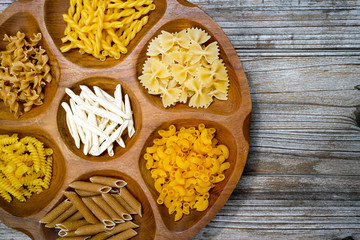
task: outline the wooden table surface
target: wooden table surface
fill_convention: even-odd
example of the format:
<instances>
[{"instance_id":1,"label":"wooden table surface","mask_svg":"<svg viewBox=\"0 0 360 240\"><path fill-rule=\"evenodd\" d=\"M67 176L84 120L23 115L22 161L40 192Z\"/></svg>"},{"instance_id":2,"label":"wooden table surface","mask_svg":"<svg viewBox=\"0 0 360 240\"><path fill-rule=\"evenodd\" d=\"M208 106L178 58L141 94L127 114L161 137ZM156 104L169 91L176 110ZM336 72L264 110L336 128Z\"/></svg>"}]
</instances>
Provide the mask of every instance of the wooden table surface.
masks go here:
<instances>
[{"instance_id":1,"label":"wooden table surface","mask_svg":"<svg viewBox=\"0 0 360 240\"><path fill-rule=\"evenodd\" d=\"M218 214L194 239L360 239L360 117L356 118L357 106L360 112L360 90L360 0L190 0L207 12L223 29L232 42L242 62L250 87L253 105L253 110L250 133L250 152L244 173L230 199ZM29 239L25 234L9 228L0 223L0 239L9 240ZM14 0L0 0L0 11L4 10Z\"/></svg>"}]
</instances>

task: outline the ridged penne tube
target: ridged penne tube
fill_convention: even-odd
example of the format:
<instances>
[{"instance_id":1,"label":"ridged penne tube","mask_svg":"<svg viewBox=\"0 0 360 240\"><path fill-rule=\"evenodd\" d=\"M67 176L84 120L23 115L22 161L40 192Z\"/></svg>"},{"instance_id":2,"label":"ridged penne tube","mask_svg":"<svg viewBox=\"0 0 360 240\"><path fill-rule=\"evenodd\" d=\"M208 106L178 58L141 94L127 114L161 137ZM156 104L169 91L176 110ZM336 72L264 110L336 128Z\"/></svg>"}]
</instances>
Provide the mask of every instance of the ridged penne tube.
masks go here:
<instances>
[{"instance_id":1,"label":"ridged penne tube","mask_svg":"<svg viewBox=\"0 0 360 240\"><path fill-rule=\"evenodd\" d=\"M112 194L112 195L130 214L137 214L137 213L123 198L118 194Z\"/></svg>"},{"instance_id":2,"label":"ridged penne tube","mask_svg":"<svg viewBox=\"0 0 360 240\"><path fill-rule=\"evenodd\" d=\"M121 217L125 220L132 220L132 217L126 210L111 194L105 194L107 193L103 194L102 195L102 196L104 199L115 212Z\"/></svg>"},{"instance_id":3,"label":"ridged penne tube","mask_svg":"<svg viewBox=\"0 0 360 240\"><path fill-rule=\"evenodd\" d=\"M75 190L75 191L79 196L84 197L90 197L98 195L100 195L100 193L96 192L92 192L76 189Z\"/></svg>"},{"instance_id":4,"label":"ridged penne tube","mask_svg":"<svg viewBox=\"0 0 360 240\"><path fill-rule=\"evenodd\" d=\"M61 223L56 224L57 227L63 230L67 231L71 231L75 230L81 226L86 225L89 223L85 220L78 220L76 221L69 221Z\"/></svg>"},{"instance_id":5,"label":"ridged penne tube","mask_svg":"<svg viewBox=\"0 0 360 240\"><path fill-rule=\"evenodd\" d=\"M107 230L111 230L115 227L113 226L107 226L102 223L97 223L99 224L90 224L79 227L75 232L78 235L92 235L96 234L100 232L103 232Z\"/></svg>"},{"instance_id":6,"label":"ridged penne tube","mask_svg":"<svg viewBox=\"0 0 360 240\"><path fill-rule=\"evenodd\" d=\"M56 224L60 223L64 221L72 215L77 211L76 207L74 205L72 206L61 214L55 219L51 222L45 225L45 227L49 228L53 228L57 225Z\"/></svg>"},{"instance_id":7,"label":"ridged penne tube","mask_svg":"<svg viewBox=\"0 0 360 240\"><path fill-rule=\"evenodd\" d=\"M124 223L121 223L115 226L114 229L113 229L109 231L105 231L111 235L113 235L126 230L129 229L131 229L139 227L140 226L136 224L131 221L128 221Z\"/></svg>"},{"instance_id":8,"label":"ridged penne tube","mask_svg":"<svg viewBox=\"0 0 360 240\"><path fill-rule=\"evenodd\" d=\"M73 204L67 199L66 199L53 209L44 216L39 222L42 223L49 223L53 221L54 220L65 211L70 208Z\"/></svg>"},{"instance_id":9,"label":"ridged penne tube","mask_svg":"<svg viewBox=\"0 0 360 240\"><path fill-rule=\"evenodd\" d=\"M112 220L110 216L105 212L90 198L83 198L82 200L85 204L96 217L106 226L115 226L115 224Z\"/></svg>"},{"instance_id":10,"label":"ridged penne tube","mask_svg":"<svg viewBox=\"0 0 360 240\"><path fill-rule=\"evenodd\" d=\"M120 194L119 194L122 199L129 204L131 208L135 210L140 217L142 217L142 207L140 202L128 191L126 187L120 189Z\"/></svg>"},{"instance_id":11,"label":"ridged penne tube","mask_svg":"<svg viewBox=\"0 0 360 240\"><path fill-rule=\"evenodd\" d=\"M90 236L74 236L72 237L62 237L56 239L58 240L85 240L90 238Z\"/></svg>"},{"instance_id":12,"label":"ridged penne tube","mask_svg":"<svg viewBox=\"0 0 360 240\"><path fill-rule=\"evenodd\" d=\"M74 232L76 231L69 231L61 230L58 232L58 236L63 237L81 237Z\"/></svg>"},{"instance_id":13,"label":"ridged penne tube","mask_svg":"<svg viewBox=\"0 0 360 240\"><path fill-rule=\"evenodd\" d=\"M111 187L100 184L88 182L80 181L75 181L71 183L70 182L69 186L75 189L80 190L97 193L106 193L110 191L111 189Z\"/></svg>"},{"instance_id":14,"label":"ridged penne tube","mask_svg":"<svg viewBox=\"0 0 360 240\"><path fill-rule=\"evenodd\" d=\"M124 240L129 239L137 235L137 232L135 230L131 229L128 229L111 237L106 240Z\"/></svg>"},{"instance_id":15,"label":"ridged penne tube","mask_svg":"<svg viewBox=\"0 0 360 240\"><path fill-rule=\"evenodd\" d=\"M76 207L78 210L84 217L89 223L98 223L98 222L97 218L96 218L82 201L76 193L72 192L67 192L67 190L64 194Z\"/></svg>"},{"instance_id":16,"label":"ridged penne tube","mask_svg":"<svg viewBox=\"0 0 360 240\"><path fill-rule=\"evenodd\" d=\"M67 125L69 129L70 133L74 139L76 147L79 149L80 147L80 139L78 131L78 128L76 123L74 120L72 111L67 103L63 102L61 105L64 109L66 112L66 117Z\"/></svg>"},{"instance_id":17,"label":"ridged penne tube","mask_svg":"<svg viewBox=\"0 0 360 240\"><path fill-rule=\"evenodd\" d=\"M83 218L83 216L81 212L78 211L75 213L64 222L64 223L67 222L75 221L79 220Z\"/></svg>"},{"instance_id":18,"label":"ridged penne tube","mask_svg":"<svg viewBox=\"0 0 360 240\"><path fill-rule=\"evenodd\" d=\"M98 176L93 176L89 178L92 183L95 183L100 184L108 186L122 188L120 187L125 187L127 185L126 181L119 179L110 177Z\"/></svg>"},{"instance_id":19,"label":"ridged penne tube","mask_svg":"<svg viewBox=\"0 0 360 240\"><path fill-rule=\"evenodd\" d=\"M92 197L93 201L105 212L108 214L115 223L123 223L125 220L117 214L114 209L110 207L108 203L104 200L102 196L97 196L99 197Z\"/></svg>"},{"instance_id":20,"label":"ridged penne tube","mask_svg":"<svg viewBox=\"0 0 360 240\"><path fill-rule=\"evenodd\" d=\"M91 240L104 240L108 238L109 236L110 238L110 234L109 234L106 232L101 232L97 234L92 237Z\"/></svg>"}]
</instances>

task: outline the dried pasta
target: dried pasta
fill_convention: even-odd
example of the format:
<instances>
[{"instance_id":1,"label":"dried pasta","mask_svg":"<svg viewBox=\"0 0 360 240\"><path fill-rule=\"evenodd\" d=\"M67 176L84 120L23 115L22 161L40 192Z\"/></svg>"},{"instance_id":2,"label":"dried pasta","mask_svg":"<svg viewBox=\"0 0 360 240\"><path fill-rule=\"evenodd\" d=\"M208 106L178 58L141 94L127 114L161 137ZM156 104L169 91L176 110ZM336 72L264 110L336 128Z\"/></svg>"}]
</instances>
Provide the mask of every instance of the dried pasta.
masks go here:
<instances>
[{"instance_id":1,"label":"dried pasta","mask_svg":"<svg viewBox=\"0 0 360 240\"><path fill-rule=\"evenodd\" d=\"M67 25L64 32L65 35L61 41L66 44L59 49L64 53L78 47L80 54L90 54L104 62L107 56L119 59L121 55L127 53L127 46L130 42L148 21L149 17L147 14L155 9L155 5L152 0L138 0L132 1L128 0L124 1L115 0L111 1L103 0L92 0L82 1L70 0L70 5L67 14L63 14L63 18Z\"/></svg>"},{"instance_id":2,"label":"dried pasta","mask_svg":"<svg viewBox=\"0 0 360 240\"><path fill-rule=\"evenodd\" d=\"M52 175L52 163L53 165L52 151L47 150L49 154L47 155L44 149L44 144L34 137L27 136L19 140L17 134L10 135L0 135L0 194L6 201L11 202L12 198L11 195L23 203L34 193L41 193L45 189L49 188Z\"/></svg>"},{"instance_id":3,"label":"dried pasta","mask_svg":"<svg viewBox=\"0 0 360 240\"><path fill-rule=\"evenodd\" d=\"M211 38L204 30L196 28L189 28L175 33L171 33L164 31L150 42L147 53L148 59L144 62L142 74L138 77L141 83L148 91L151 95L160 95L162 99L162 103L165 108L174 105L178 102L186 103L190 96L189 106L197 108L207 108L213 101L214 97L220 100L228 100L229 79L226 67L222 60L219 57L219 49L216 40L206 46L204 44Z\"/></svg>"},{"instance_id":4,"label":"dried pasta","mask_svg":"<svg viewBox=\"0 0 360 240\"><path fill-rule=\"evenodd\" d=\"M224 171L230 167L230 163L225 160L229 158L229 149L224 144L219 144L217 139L214 136L216 130L213 128L206 128L204 124L199 124L197 128L193 127L187 128L182 127L177 131L175 126L171 125L168 130L159 130L158 134L162 137L153 139L153 145L146 148L146 152L143 157L146 161L146 168L151 171L151 176L154 180L154 186L159 195L156 203L167 206L169 215L175 213L174 221L178 221L185 215L190 214L190 209L195 209L198 211L202 211L206 210L209 204L210 190L217 183L225 179Z\"/></svg>"},{"instance_id":5,"label":"dried pasta","mask_svg":"<svg viewBox=\"0 0 360 240\"><path fill-rule=\"evenodd\" d=\"M9 107L11 112L16 118L20 117L23 113L31 110L33 105L42 105L44 97L43 89L47 83L48 83L53 79L50 72L49 59L45 49L40 46L37 46L42 37L41 33L34 34L32 38L26 39L24 33L19 32L14 36L4 35L4 41L9 42L6 47L6 50L0 52L0 99L4 101L5 105Z\"/></svg>"},{"instance_id":6,"label":"dried pasta","mask_svg":"<svg viewBox=\"0 0 360 240\"><path fill-rule=\"evenodd\" d=\"M139 214L141 218L141 204L126 188L127 183L124 180L112 177L100 176L93 176L88 179L92 182L80 181L71 182L70 186L75 191L65 191L64 194L67 198L45 215L39 222L46 224L45 227L59 229L58 233L59 239L77 239L85 236L92 239L128 239L138 234L134 229L140 226L131 221L133 219L131 214ZM94 186L106 187L112 190L108 192L116 192L116 194L102 193L97 190L93 190L96 196L82 196L77 193L84 187L86 182L91 189ZM123 203L118 200L121 194L121 190L127 206L134 206L140 211L128 213ZM0 189L0 195L4 194Z\"/></svg>"}]
</instances>

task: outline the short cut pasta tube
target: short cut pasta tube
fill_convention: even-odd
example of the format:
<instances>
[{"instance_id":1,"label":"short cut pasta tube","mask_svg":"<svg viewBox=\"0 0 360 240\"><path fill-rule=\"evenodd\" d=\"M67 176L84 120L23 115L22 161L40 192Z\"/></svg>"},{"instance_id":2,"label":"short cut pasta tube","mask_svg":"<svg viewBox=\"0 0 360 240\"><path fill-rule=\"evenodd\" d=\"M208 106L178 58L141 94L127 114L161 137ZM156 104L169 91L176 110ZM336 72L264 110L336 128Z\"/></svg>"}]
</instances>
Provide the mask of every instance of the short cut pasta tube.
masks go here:
<instances>
[{"instance_id":1,"label":"short cut pasta tube","mask_svg":"<svg viewBox=\"0 0 360 240\"><path fill-rule=\"evenodd\" d=\"M76 193L72 192L65 191L64 194L75 206L78 210L84 217L89 223L98 223L98 221L97 219L91 212Z\"/></svg>"},{"instance_id":2,"label":"short cut pasta tube","mask_svg":"<svg viewBox=\"0 0 360 240\"><path fill-rule=\"evenodd\" d=\"M142 216L142 207L140 202L128 191L126 187L120 189L120 197L122 197L130 206L130 207L134 209L141 218Z\"/></svg>"},{"instance_id":3,"label":"short cut pasta tube","mask_svg":"<svg viewBox=\"0 0 360 240\"><path fill-rule=\"evenodd\" d=\"M54 220L65 211L70 208L73 204L67 199L66 199L44 216L39 222L42 223L49 223L53 221Z\"/></svg>"},{"instance_id":4,"label":"short cut pasta tube","mask_svg":"<svg viewBox=\"0 0 360 240\"><path fill-rule=\"evenodd\" d=\"M111 206L113 210L125 220L132 220L132 217L126 210L111 194L105 194L107 193L103 194L102 195L102 196L107 203Z\"/></svg>"},{"instance_id":5,"label":"short cut pasta tube","mask_svg":"<svg viewBox=\"0 0 360 240\"><path fill-rule=\"evenodd\" d=\"M85 240L90 238L90 236L74 236L72 237L62 237L56 239L58 240Z\"/></svg>"},{"instance_id":6,"label":"short cut pasta tube","mask_svg":"<svg viewBox=\"0 0 360 240\"><path fill-rule=\"evenodd\" d=\"M94 176L89 178L92 183L102 184L107 186L116 187L120 188L125 186L127 185L126 181L119 179L110 177L98 176Z\"/></svg>"},{"instance_id":7,"label":"short cut pasta tube","mask_svg":"<svg viewBox=\"0 0 360 240\"><path fill-rule=\"evenodd\" d=\"M100 195L100 193L98 192L92 192L76 189L75 190L75 191L79 196L84 197L90 197L98 195Z\"/></svg>"},{"instance_id":8,"label":"short cut pasta tube","mask_svg":"<svg viewBox=\"0 0 360 240\"><path fill-rule=\"evenodd\" d=\"M86 225L89 223L85 220L78 220L76 221L70 221L56 224L56 226L63 230L67 231L71 231L75 230L81 226Z\"/></svg>"},{"instance_id":9,"label":"short cut pasta tube","mask_svg":"<svg viewBox=\"0 0 360 240\"><path fill-rule=\"evenodd\" d=\"M106 232L101 232L97 234L90 239L91 240L104 240L108 238L109 236L110 238L110 234L109 234Z\"/></svg>"},{"instance_id":10,"label":"short cut pasta tube","mask_svg":"<svg viewBox=\"0 0 360 240\"><path fill-rule=\"evenodd\" d=\"M108 230L111 230L115 227L113 226L107 226L102 223L97 223L99 224L90 224L79 227L75 232L78 235L93 235L98 233L101 232Z\"/></svg>"},{"instance_id":11,"label":"short cut pasta tube","mask_svg":"<svg viewBox=\"0 0 360 240\"><path fill-rule=\"evenodd\" d=\"M100 184L93 183L82 181L75 181L71 183L70 182L69 186L77 190L81 190L90 192L99 193L106 193L110 191L111 189L111 187Z\"/></svg>"},{"instance_id":12,"label":"short cut pasta tube","mask_svg":"<svg viewBox=\"0 0 360 240\"><path fill-rule=\"evenodd\" d=\"M137 212L133 209L131 207L119 194L112 194L121 205L131 214L137 214Z\"/></svg>"},{"instance_id":13,"label":"short cut pasta tube","mask_svg":"<svg viewBox=\"0 0 360 240\"><path fill-rule=\"evenodd\" d=\"M112 220L110 216L105 212L90 198L83 198L82 200L89 209L101 222L107 226L115 226L115 224Z\"/></svg>"},{"instance_id":14,"label":"short cut pasta tube","mask_svg":"<svg viewBox=\"0 0 360 240\"><path fill-rule=\"evenodd\" d=\"M68 218L72 215L77 211L77 209L74 205L72 206L60 215L50 223L46 224L45 227L50 228L54 228L56 225L57 224L62 222Z\"/></svg>"},{"instance_id":15,"label":"short cut pasta tube","mask_svg":"<svg viewBox=\"0 0 360 240\"><path fill-rule=\"evenodd\" d=\"M116 213L103 198L104 197L98 196L100 197L92 197L92 200L105 212L106 212L115 223L123 223L125 220Z\"/></svg>"},{"instance_id":16,"label":"short cut pasta tube","mask_svg":"<svg viewBox=\"0 0 360 240\"><path fill-rule=\"evenodd\" d=\"M132 229L127 229L129 230L126 230L107 239L108 240L124 240L129 239L137 235L137 232L136 231Z\"/></svg>"},{"instance_id":17,"label":"short cut pasta tube","mask_svg":"<svg viewBox=\"0 0 360 240\"><path fill-rule=\"evenodd\" d=\"M68 218L65 222L68 222L75 221L79 220L83 218L83 216L81 212L77 211L75 214Z\"/></svg>"},{"instance_id":18,"label":"short cut pasta tube","mask_svg":"<svg viewBox=\"0 0 360 240\"><path fill-rule=\"evenodd\" d=\"M136 224L131 221L127 221L127 222L116 225L115 228L109 231L105 231L111 235L113 235L126 230L129 229L131 229L139 227L140 226Z\"/></svg>"}]
</instances>

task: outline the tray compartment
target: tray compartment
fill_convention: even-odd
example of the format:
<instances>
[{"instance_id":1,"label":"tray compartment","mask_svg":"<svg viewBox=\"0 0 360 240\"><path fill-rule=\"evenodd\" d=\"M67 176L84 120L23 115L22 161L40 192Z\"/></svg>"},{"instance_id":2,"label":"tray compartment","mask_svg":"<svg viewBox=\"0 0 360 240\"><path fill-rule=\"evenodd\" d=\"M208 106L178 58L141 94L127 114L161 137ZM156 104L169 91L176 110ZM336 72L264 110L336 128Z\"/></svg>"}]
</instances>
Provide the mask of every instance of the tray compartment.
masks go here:
<instances>
[{"instance_id":1,"label":"tray compartment","mask_svg":"<svg viewBox=\"0 0 360 240\"><path fill-rule=\"evenodd\" d=\"M51 74L53 78L51 82L46 84L46 85L43 89L44 95L43 104L38 106L33 105L32 109L28 112L25 113L17 119L13 115L10 111L8 105L7 107L1 99L0 104L0 120L25 120L30 118L34 118L48 109L56 93L58 85L60 74L60 70L57 59L48 45L44 37L44 33L43 36L38 45L45 49L47 54L49 57L49 62L51 69ZM27 39L33 36L34 33L42 33L40 28L36 20L30 13L26 12L20 12L14 14L7 19L0 27L0 51L4 51L8 42L3 40L4 33L10 36L14 36L19 31L25 33Z\"/></svg>"},{"instance_id":2,"label":"tray compartment","mask_svg":"<svg viewBox=\"0 0 360 240\"><path fill-rule=\"evenodd\" d=\"M124 148L120 147L115 141L114 146L114 156L112 157L109 156L106 151L99 156L83 155L83 145L82 143L80 149L76 148L73 138L72 138L66 123L66 113L64 109L59 104L57 115L57 121L58 127L60 134L68 149L81 158L86 160L95 161L106 161L112 159L118 158L130 149L136 141L140 133L142 125L142 113L140 105L136 98L134 94L124 83L114 79L105 77L92 77L76 83L70 89L74 91L74 93L78 95L81 90L79 86L84 85L88 86L93 91L93 86L97 86L104 90L112 96L115 90L117 84L121 84L123 96L128 93L131 105L132 106L135 132L134 136L130 139L127 133L123 135L123 139L125 143L126 147ZM69 96L65 92L60 104L66 101L69 105Z\"/></svg>"},{"instance_id":3,"label":"tray compartment","mask_svg":"<svg viewBox=\"0 0 360 240\"><path fill-rule=\"evenodd\" d=\"M136 65L136 72L137 80L142 74L143 66L148 56L146 55L149 43L164 30L171 33L178 32L184 29L191 28L200 28L206 31L211 37L207 42L206 45L217 40L220 51L220 57L224 62L229 76L230 82L228 93L228 100L224 101L214 98L214 100L207 109L201 108L193 108L188 106L189 98L186 104L180 103L175 103L177 105L166 108L163 107L162 101L160 95L150 95L145 87L144 88L138 79L139 84L138 85L141 91L146 97L148 101L159 109L169 112L180 112L184 111L212 113L222 115L230 115L240 108L242 99L240 86L238 82L238 76L236 75L235 68L231 63L225 52L220 40L212 33L211 29L195 21L188 19L177 19L168 22L161 26L143 47L138 57Z\"/></svg>"},{"instance_id":4,"label":"tray compartment","mask_svg":"<svg viewBox=\"0 0 360 240\"><path fill-rule=\"evenodd\" d=\"M140 171L145 182L153 198L155 203L159 195L154 186L154 181L151 177L150 170L146 169L146 161L143 157L146 152L146 147L152 146L154 138L161 138L157 130L163 129L167 130L171 124L175 125L178 131L181 127L197 127L200 123L204 123L207 128L215 128L216 130L215 136L219 141L220 144L225 144L229 149L230 154L227 160L231 164L230 168L224 171L225 176L225 180L216 184L216 186L210 190L209 206L204 212L199 212L195 210L191 210L189 215L184 215L182 219L177 222L174 221L174 214L170 215L168 213L168 209L163 205L156 204L162 219L167 228L172 232L182 232L191 229L196 224L202 221L203 217L209 214L216 215L217 211L212 211L218 198L223 192L226 187L228 182L234 171L234 168L237 162L237 148L235 138L228 129L220 123L201 119L178 119L176 120L172 120L162 124L152 132L146 141L140 155L139 164ZM210 221L212 217L204 220L205 221Z\"/></svg>"},{"instance_id":5,"label":"tray compartment","mask_svg":"<svg viewBox=\"0 0 360 240\"><path fill-rule=\"evenodd\" d=\"M154 214L151 207L149 202L145 194L142 189L137 182L137 181L128 175L118 171L114 170L99 170L97 171L89 172L75 178L71 181L81 180L79 181L88 181L91 176L104 176L113 177L125 180L127 183L127 188L133 195L142 205L142 217L136 215L132 215L133 219L133 222L139 225L139 228L133 229L138 232L138 235L131 239L142 239L140 240L154 239L156 231L156 224ZM45 239L57 239L57 232L53 229L48 229L42 224L41 228L41 232ZM54 206L54 207L65 199L64 195ZM70 187L66 190L73 190Z\"/></svg>"},{"instance_id":6,"label":"tray compartment","mask_svg":"<svg viewBox=\"0 0 360 240\"><path fill-rule=\"evenodd\" d=\"M130 43L127 47L128 53L124 55L123 54L119 60L117 60L111 57L107 57L106 61L101 61L88 54L81 55L78 51L78 49L73 49L63 54L69 61L82 67L91 68L106 68L114 66L118 64L124 60L133 51L140 41L152 27L156 24L158 20L162 18L166 10L167 4L165 0L154 0L154 4L156 5L156 9L148 14L149 18L149 22L147 23ZM64 37L64 31L66 27L66 23L63 19L62 14L67 13L70 5L70 1L58 0L46 0L45 3L44 16L45 14L45 23L46 27L56 46L60 50L63 45L61 38Z\"/></svg>"},{"instance_id":7,"label":"tray compartment","mask_svg":"<svg viewBox=\"0 0 360 240\"><path fill-rule=\"evenodd\" d=\"M20 140L22 137L29 136L36 137L39 141L43 142L45 147L49 147L53 149L53 165L52 176L49 188L44 190L42 193L38 194L34 193L27 201L23 203L14 198L11 202L7 202L2 198L0 198L0 207L9 213L15 216L22 217L27 217L36 214L49 204L56 196L61 188L64 182L66 175L66 167L63 155L56 143L49 134L45 132L40 129L32 127L22 128L12 128L0 127L0 134L4 134L11 135L17 133Z\"/></svg>"}]
</instances>

